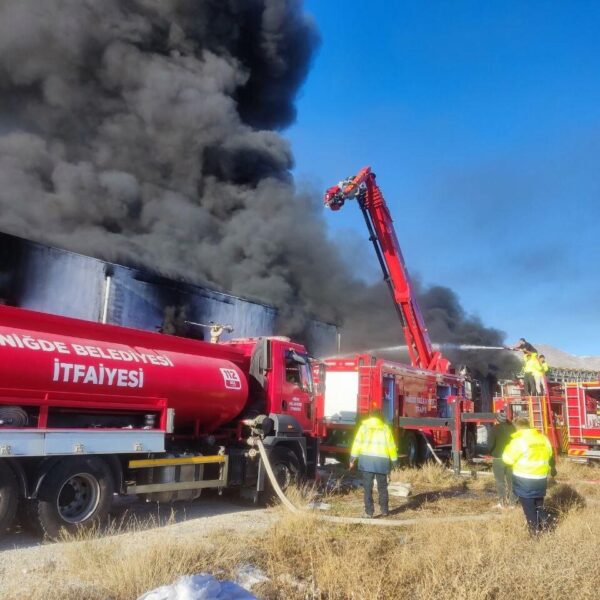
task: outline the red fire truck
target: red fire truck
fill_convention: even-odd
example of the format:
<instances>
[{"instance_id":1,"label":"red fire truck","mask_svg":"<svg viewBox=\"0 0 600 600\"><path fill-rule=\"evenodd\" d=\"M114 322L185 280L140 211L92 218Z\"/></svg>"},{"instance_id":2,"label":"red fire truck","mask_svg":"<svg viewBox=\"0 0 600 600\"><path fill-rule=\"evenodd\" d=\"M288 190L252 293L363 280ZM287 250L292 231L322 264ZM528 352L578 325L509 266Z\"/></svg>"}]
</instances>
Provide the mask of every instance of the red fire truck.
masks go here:
<instances>
[{"instance_id":1,"label":"red fire truck","mask_svg":"<svg viewBox=\"0 0 600 600\"><path fill-rule=\"evenodd\" d=\"M565 383L566 420L568 441L567 453L571 457L586 460L591 459L600 460L600 379L593 382Z\"/></svg>"},{"instance_id":2,"label":"red fire truck","mask_svg":"<svg viewBox=\"0 0 600 600\"><path fill-rule=\"evenodd\" d=\"M428 453L452 453L454 467L459 470L461 450L465 450L468 456L474 454L477 423L494 421L492 413L474 413L474 405L467 388L466 378L452 373L449 361L433 348L412 288L409 276L386 202L370 168L366 167L355 176L343 181L326 192L324 205L337 212L348 200L356 200L360 208L401 324L411 364L407 365L381 359L374 355L361 353L353 356L325 359L324 391L317 396L317 411L322 457L329 455L339 458L347 456L358 421L374 408L380 409L392 426L401 451L412 464L422 461Z\"/></svg>"},{"instance_id":3,"label":"red fire truck","mask_svg":"<svg viewBox=\"0 0 600 600\"><path fill-rule=\"evenodd\" d=\"M19 507L29 523L52 538L57 536L61 528L72 529L99 521L108 511L114 494L135 495L152 502L197 498L203 489L235 487L254 499L265 489L264 468L256 450L257 440L263 441L278 479L284 486L295 473L313 474L318 461L318 441L314 434L314 392L309 358L303 346L280 337L237 340L216 344L35 312L0 305L0 534L10 526Z\"/></svg>"},{"instance_id":4,"label":"red fire truck","mask_svg":"<svg viewBox=\"0 0 600 600\"><path fill-rule=\"evenodd\" d=\"M547 435L556 451L565 454L570 458L580 461L600 460L600 379L593 381L579 381L577 376L571 382L560 376L560 369L552 369L546 384L547 395L538 396L527 396L520 381L503 382L500 386L499 393L494 400L494 410L505 409L510 419L520 414L527 414L532 425Z\"/></svg>"}]
</instances>

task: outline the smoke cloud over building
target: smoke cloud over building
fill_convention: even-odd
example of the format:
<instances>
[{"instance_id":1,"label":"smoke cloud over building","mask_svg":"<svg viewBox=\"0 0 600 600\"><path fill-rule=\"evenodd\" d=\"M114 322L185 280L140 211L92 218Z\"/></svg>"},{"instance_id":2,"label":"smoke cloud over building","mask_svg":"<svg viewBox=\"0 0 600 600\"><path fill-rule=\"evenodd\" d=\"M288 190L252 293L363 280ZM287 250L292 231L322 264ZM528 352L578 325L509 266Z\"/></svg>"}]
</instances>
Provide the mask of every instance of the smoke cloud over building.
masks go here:
<instances>
[{"instance_id":1,"label":"smoke cloud over building","mask_svg":"<svg viewBox=\"0 0 600 600\"><path fill-rule=\"evenodd\" d=\"M282 309L282 333L301 334L307 314L344 324L347 345L369 347L399 343L399 335L389 323L395 319L386 291L357 281L327 237L319 200L297 192L291 177L292 158L288 142L277 132L295 119L294 99L307 73L320 36L299 0L3 0L0 7L0 230L113 261L148 267L173 276L204 282L233 293L267 300ZM466 317L451 290L434 287L422 294L424 312L434 341L497 344L503 336Z\"/></svg>"}]
</instances>

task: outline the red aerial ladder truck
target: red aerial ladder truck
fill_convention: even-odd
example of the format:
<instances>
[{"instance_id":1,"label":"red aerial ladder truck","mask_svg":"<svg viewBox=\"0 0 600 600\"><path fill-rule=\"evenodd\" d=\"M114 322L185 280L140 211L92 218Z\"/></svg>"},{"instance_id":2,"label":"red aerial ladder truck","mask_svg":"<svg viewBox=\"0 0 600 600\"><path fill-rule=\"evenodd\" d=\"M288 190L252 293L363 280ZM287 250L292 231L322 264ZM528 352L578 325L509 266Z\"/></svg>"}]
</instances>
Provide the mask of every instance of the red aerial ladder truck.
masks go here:
<instances>
[{"instance_id":1,"label":"red aerial ladder truck","mask_svg":"<svg viewBox=\"0 0 600 600\"><path fill-rule=\"evenodd\" d=\"M452 373L449 361L433 348L420 310L417 303L389 210L371 168L366 166L357 174L328 189L325 195L324 205L337 212L349 200L356 200L362 212L372 242L401 323L411 366L381 359L369 353L362 353L349 357L325 359L325 382L317 402L322 456L329 454L339 458L349 451L352 435L360 419L374 408L381 410L395 432L397 443L413 465L429 452L452 452L454 468L460 470L460 454L463 449L468 456L474 453L477 423L494 421L491 413L473 413L474 405L466 386L465 378Z\"/></svg>"}]
</instances>

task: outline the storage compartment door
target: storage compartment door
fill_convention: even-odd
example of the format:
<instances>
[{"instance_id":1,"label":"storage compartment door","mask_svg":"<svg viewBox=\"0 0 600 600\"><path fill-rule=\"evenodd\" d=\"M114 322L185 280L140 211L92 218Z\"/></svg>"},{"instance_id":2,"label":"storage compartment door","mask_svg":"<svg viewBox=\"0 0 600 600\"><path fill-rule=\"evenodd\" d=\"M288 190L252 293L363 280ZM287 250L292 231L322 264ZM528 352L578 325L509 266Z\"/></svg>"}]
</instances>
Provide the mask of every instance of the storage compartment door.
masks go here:
<instances>
[{"instance_id":1,"label":"storage compartment door","mask_svg":"<svg viewBox=\"0 0 600 600\"><path fill-rule=\"evenodd\" d=\"M351 424L356 422L358 398L358 372L354 371L340 371L336 372L329 371L326 374L325 385L324 417L326 421L340 423L347 423Z\"/></svg>"}]
</instances>

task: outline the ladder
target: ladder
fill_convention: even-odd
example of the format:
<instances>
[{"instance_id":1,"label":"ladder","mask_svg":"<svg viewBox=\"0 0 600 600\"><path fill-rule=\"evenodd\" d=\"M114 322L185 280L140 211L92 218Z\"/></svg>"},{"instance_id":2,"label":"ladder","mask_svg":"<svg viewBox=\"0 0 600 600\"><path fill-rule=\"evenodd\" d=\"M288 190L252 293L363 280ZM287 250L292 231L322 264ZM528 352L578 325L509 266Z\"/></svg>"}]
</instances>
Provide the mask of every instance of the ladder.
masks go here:
<instances>
[{"instance_id":1,"label":"ladder","mask_svg":"<svg viewBox=\"0 0 600 600\"><path fill-rule=\"evenodd\" d=\"M567 413L567 421L570 437L581 443L584 443L583 432L583 421L585 417L585 413L581 406L583 401L580 388L577 386L565 386L565 390Z\"/></svg>"},{"instance_id":2,"label":"ladder","mask_svg":"<svg viewBox=\"0 0 600 600\"><path fill-rule=\"evenodd\" d=\"M554 450L555 454L559 451L562 445L562 436L558 436L556 430L553 413L551 407L550 398L547 394L542 396L527 396L526 399L528 407L530 426L536 429L548 437Z\"/></svg>"},{"instance_id":3,"label":"ladder","mask_svg":"<svg viewBox=\"0 0 600 600\"><path fill-rule=\"evenodd\" d=\"M374 373L374 365L369 364L365 365L360 365L358 369L359 378L358 391L358 398L357 415L367 415L373 407L374 409L373 403L375 400L372 389Z\"/></svg>"},{"instance_id":4,"label":"ladder","mask_svg":"<svg viewBox=\"0 0 600 600\"><path fill-rule=\"evenodd\" d=\"M528 411L530 426L545 434L547 421L545 415L543 403L540 396L527 396L526 399L528 407Z\"/></svg>"}]
</instances>

